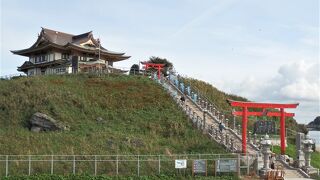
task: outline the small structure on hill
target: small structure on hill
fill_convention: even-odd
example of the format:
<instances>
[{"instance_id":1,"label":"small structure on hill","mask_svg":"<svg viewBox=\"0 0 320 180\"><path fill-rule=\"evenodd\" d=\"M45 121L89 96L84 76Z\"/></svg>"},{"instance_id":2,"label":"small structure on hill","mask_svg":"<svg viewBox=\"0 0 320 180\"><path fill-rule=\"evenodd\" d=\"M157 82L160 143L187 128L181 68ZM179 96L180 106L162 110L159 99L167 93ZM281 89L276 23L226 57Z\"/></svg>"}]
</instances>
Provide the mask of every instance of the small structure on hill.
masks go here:
<instances>
[{"instance_id":1,"label":"small structure on hill","mask_svg":"<svg viewBox=\"0 0 320 180\"><path fill-rule=\"evenodd\" d=\"M23 72L30 76L34 75L55 74L67 74L81 72L105 72L119 71L119 69L113 69L113 63L130 58L130 56L126 56L122 53L107 50L107 49L101 46L100 40L93 37L92 31L83 34L75 35L48 29L46 28L42 28L37 40L30 48L10 51L14 54L28 57L30 59L24 62L17 70Z\"/></svg>"},{"instance_id":2,"label":"small structure on hill","mask_svg":"<svg viewBox=\"0 0 320 180\"><path fill-rule=\"evenodd\" d=\"M161 77L161 70L164 68L165 64L159 64L146 62L142 62L140 63L144 65L145 72L146 71L150 68L153 68L157 70L158 79L162 78Z\"/></svg>"}]
</instances>

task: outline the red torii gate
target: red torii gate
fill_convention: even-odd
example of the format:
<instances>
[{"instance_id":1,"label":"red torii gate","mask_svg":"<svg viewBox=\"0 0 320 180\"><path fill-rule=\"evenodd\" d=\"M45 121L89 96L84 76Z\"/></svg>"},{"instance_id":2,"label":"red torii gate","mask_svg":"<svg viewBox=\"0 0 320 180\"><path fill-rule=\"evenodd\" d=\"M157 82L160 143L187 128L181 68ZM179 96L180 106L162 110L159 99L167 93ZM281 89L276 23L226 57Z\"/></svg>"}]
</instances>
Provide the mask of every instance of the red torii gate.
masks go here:
<instances>
[{"instance_id":1,"label":"red torii gate","mask_svg":"<svg viewBox=\"0 0 320 180\"><path fill-rule=\"evenodd\" d=\"M238 116L242 116L242 152L246 154L246 151L247 137L246 137L248 116L273 116L280 117L280 129L281 149L281 154L285 154L285 148L286 150L285 143L285 117L293 117L295 113L287 113L283 110L286 108L296 108L299 104L300 103L290 104L265 103L245 102L239 101L227 100L229 104L233 107L241 107L243 111L236 111L232 113L233 115ZM265 114L265 108L279 108L281 112L266 112ZM261 108L264 110L261 112L250 112L249 113L248 108Z\"/></svg>"},{"instance_id":2,"label":"red torii gate","mask_svg":"<svg viewBox=\"0 0 320 180\"><path fill-rule=\"evenodd\" d=\"M161 77L161 71L165 65L165 64L147 63L149 62L142 62L140 63L144 65L144 69L147 70L150 68L154 68L157 69L158 73L158 79L162 78Z\"/></svg>"}]
</instances>

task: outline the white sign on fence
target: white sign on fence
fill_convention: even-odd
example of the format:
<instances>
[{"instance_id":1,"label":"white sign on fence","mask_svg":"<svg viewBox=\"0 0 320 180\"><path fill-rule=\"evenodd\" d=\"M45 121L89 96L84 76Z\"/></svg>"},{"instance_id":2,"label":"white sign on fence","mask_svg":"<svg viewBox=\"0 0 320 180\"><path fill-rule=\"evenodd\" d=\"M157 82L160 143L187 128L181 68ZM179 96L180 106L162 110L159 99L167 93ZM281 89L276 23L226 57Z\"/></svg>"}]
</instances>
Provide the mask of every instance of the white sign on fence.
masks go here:
<instances>
[{"instance_id":1,"label":"white sign on fence","mask_svg":"<svg viewBox=\"0 0 320 180\"><path fill-rule=\"evenodd\" d=\"M175 168L178 169L182 169L187 168L187 160L175 160Z\"/></svg>"},{"instance_id":2,"label":"white sign on fence","mask_svg":"<svg viewBox=\"0 0 320 180\"><path fill-rule=\"evenodd\" d=\"M216 171L219 172L237 172L237 160L230 159L228 160L217 160L217 167Z\"/></svg>"}]
</instances>

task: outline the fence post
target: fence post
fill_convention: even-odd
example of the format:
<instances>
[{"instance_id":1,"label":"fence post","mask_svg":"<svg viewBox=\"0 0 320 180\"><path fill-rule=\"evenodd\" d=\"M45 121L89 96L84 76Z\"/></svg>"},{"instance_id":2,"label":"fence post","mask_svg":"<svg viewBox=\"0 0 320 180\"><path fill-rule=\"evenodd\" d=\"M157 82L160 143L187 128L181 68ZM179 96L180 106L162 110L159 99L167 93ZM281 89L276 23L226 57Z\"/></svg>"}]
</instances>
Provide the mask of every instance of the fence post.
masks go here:
<instances>
[{"instance_id":1,"label":"fence post","mask_svg":"<svg viewBox=\"0 0 320 180\"><path fill-rule=\"evenodd\" d=\"M159 155L158 166L158 170L160 176L161 173L161 155Z\"/></svg>"},{"instance_id":2,"label":"fence post","mask_svg":"<svg viewBox=\"0 0 320 180\"><path fill-rule=\"evenodd\" d=\"M256 168L256 173L258 176L259 172L258 163L259 153L256 153L256 159L257 163Z\"/></svg>"},{"instance_id":3,"label":"fence post","mask_svg":"<svg viewBox=\"0 0 320 180\"><path fill-rule=\"evenodd\" d=\"M240 154L238 154L237 162L238 176L239 178L241 174L240 161Z\"/></svg>"},{"instance_id":4,"label":"fence post","mask_svg":"<svg viewBox=\"0 0 320 180\"><path fill-rule=\"evenodd\" d=\"M8 169L9 171L8 167L9 168L8 164L8 160L9 158L7 154L6 157L6 178L8 175Z\"/></svg>"},{"instance_id":5,"label":"fence post","mask_svg":"<svg viewBox=\"0 0 320 180\"><path fill-rule=\"evenodd\" d=\"M30 177L31 173L31 155L29 155L28 158L28 174Z\"/></svg>"},{"instance_id":6,"label":"fence post","mask_svg":"<svg viewBox=\"0 0 320 180\"><path fill-rule=\"evenodd\" d=\"M73 156L73 174L75 174L75 167L76 169L75 165L76 166L75 158L76 158L74 154Z\"/></svg>"},{"instance_id":7,"label":"fence post","mask_svg":"<svg viewBox=\"0 0 320 180\"><path fill-rule=\"evenodd\" d=\"M118 176L119 172L119 159L117 154L116 159L116 173Z\"/></svg>"},{"instance_id":8,"label":"fence post","mask_svg":"<svg viewBox=\"0 0 320 180\"><path fill-rule=\"evenodd\" d=\"M249 154L245 155L247 156L247 175L251 174L250 173L250 169L249 160Z\"/></svg>"},{"instance_id":9,"label":"fence post","mask_svg":"<svg viewBox=\"0 0 320 180\"><path fill-rule=\"evenodd\" d=\"M94 167L95 177L97 174L97 156L95 154L94 159Z\"/></svg>"},{"instance_id":10,"label":"fence post","mask_svg":"<svg viewBox=\"0 0 320 180\"><path fill-rule=\"evenodd\" d=\"M138 154L137 158L138 156L137 161L137 175L140 176L140 158Z\"/></svg>"},{"instance_id":11,"label":"fence post","mask_svg":"<svg viewBox=\"0 0 320 180\"><path fill-rule=\"evenodd\" d=\"M51 155L51 174L53 174L53 161L54 163L53 159L54 157L55 156Z\"/></svg>"}]
</instances>

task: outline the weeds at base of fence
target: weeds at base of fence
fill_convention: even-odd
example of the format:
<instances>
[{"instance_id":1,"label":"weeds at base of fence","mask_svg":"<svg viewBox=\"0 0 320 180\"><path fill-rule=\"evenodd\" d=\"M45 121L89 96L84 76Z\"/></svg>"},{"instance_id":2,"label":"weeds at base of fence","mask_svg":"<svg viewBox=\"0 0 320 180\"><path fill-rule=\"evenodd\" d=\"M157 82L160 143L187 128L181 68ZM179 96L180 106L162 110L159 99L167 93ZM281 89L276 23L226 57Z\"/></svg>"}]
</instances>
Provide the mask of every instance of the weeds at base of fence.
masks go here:
<instances>
[{"instance_id":1,"label":"weeds at base of fence","mask_svg":"<svg viewBox=\"0 0 320 180\"><path fill-rule=\"evenodd\" d=\"M191 176L175 175L164 175L164 174L149 176L107 176L103 175L95 176L89 174L73 175L61 175L41 174L35 174L37 175L25 176L12 176L4 177L1 179L6 180L18 180L22 179L31 180L48 179L55 180L72 180L103 180L113 180L111 179L123 180L127 179L134 180L142 180L140 179L145 180L143 179L150 180L162 179L165 180L171 180L182 179L180 180L187 179L195 179L195 177ZM226 175L224 176L214 177L196 176L196 180L197 179L204 179L223 180L237 180L241 179L236 176L230 175Z\"/></svg>"}]
</instances>

